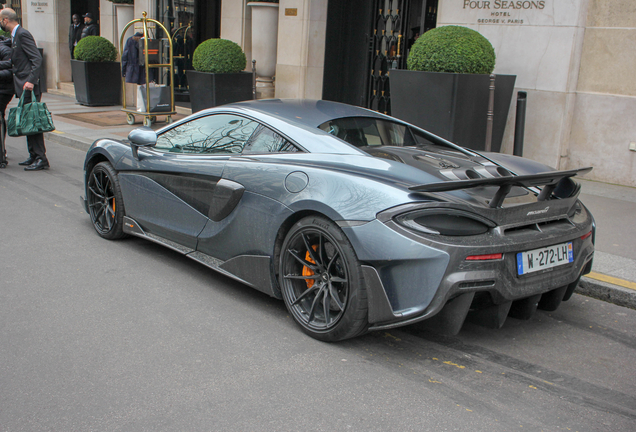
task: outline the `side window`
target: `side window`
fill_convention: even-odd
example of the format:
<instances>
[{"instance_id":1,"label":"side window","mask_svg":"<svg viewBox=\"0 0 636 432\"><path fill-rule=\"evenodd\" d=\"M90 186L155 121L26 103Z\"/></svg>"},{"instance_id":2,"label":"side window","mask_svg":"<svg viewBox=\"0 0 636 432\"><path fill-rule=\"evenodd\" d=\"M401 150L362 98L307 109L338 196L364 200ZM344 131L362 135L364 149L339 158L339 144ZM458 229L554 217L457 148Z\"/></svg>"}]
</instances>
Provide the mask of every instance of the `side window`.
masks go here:
<instances>
[{"instance_id":1,"label":"side window","mask_svg":"<svg viewBox=\"0 0 636 432\"><path fill-rule=\"evenodd\" d=\"M412 128L410 129L413 135L415 141L415 145L422 146L434 146L435 144L428 139L423 133L415 129Z\"/></svg>"},{"instance_id":2,"label":"side window","mask_svg":"<svg viewBox=\"0 0 636 432\"><path fill-rule=\"evenodd\" d=\"M298 148L296 147L279 134L268 128L262 125L259 125L248 141L243 150L244 154L262 153L299 152Z\"/></svg>"},{"instance_id":3,"label":"side window","mask_svg":"<svg viewBox=\"0 0 636 432\"><path fill-rule=\"evenodd\" d=\"M241 153L245 144L259 124L254 121L238 116L226 114L219 114L198 118L175 127L160 135L154 148L156 151L195 154L232 154Z\"/></svg>"}]
</instances>

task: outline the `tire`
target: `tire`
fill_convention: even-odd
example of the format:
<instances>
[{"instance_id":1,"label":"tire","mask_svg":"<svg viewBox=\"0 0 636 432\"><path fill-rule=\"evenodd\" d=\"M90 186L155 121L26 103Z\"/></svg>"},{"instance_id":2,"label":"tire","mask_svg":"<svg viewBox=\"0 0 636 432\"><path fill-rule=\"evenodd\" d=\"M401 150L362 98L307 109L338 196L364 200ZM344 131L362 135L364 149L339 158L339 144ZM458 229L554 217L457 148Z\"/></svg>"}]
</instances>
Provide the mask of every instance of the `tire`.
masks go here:
<instances>
[{"instance_id":1,"label":"tire","mask_svg":"<svg viewBox=\"0 0 636 432\"><path fill-rule=\"evenodd\" d=\"M125 237L123 230L123 218L125 214L125 210L119 182L117 174L113 167L107 162L100 162L92 170L87 180L86 189L89 212L93 226L99 235L106 239L113 240Z\"/></svg>"},{"instance_id":2,"label":"tire","mask_svg":"<svg viewBox=\"0 0 636 432\"><path fill-rule=\"evenodd\" d=\"M127 124L129 125L133 125L135 122L135 116L129 113L127 115Z\"/></svg>"},{"instance_id":3,"label":"tire","mask_svg":"<svg viewBox=\"0 0 636 432\"><path fill-rule=\"evenodd\" d=\"M286 236L281 249L279 267L279 279L282 295L287 308L294 319L304 332L316 339L323 341L338 341L354 337L365 333L368 327L368 304L359 261L349 241L337 225L324 217L311 216L302 219L292 226Z\"/></svg>"}]
</instances>

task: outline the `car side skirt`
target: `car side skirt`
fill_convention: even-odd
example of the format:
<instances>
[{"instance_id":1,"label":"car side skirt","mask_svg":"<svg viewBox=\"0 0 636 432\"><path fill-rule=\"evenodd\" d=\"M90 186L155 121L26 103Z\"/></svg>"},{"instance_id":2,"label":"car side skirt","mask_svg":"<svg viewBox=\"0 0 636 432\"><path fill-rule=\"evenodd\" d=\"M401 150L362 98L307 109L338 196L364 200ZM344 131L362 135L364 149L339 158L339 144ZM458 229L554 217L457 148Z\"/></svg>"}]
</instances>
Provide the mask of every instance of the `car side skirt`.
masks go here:
<instances>
[{"instance_id":1,"label":"car side skirt","mask_svg":"<svg viewBox=\"0 0 636 432\"><path fill-rule=\"evenodd\" d=\"M148 240L161 245L182 254L191 259L200 263L209 268L247 285L270 296L278 298L273 287L269 277L271 266L271 260L269 256L249 255L243 255L234 257L226 261L221 260L199 251L189 248L177 243L154 234L145 232L141 226L132 218L125 216L123 222L123 231L128 234Z\"/></svg>"}]
</instances>

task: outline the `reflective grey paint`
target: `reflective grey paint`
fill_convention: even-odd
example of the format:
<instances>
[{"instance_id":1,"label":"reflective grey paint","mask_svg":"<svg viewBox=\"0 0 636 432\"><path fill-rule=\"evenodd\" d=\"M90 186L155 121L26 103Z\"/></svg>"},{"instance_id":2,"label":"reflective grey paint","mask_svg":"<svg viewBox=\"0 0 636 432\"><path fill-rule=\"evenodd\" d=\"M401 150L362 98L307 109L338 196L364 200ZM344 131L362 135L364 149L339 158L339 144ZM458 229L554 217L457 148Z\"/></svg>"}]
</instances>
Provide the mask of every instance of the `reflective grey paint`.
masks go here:
<instances>
[{"instance_id":1,"label":"reflective grey paint","mask_svg":"<svg viewBox=\"0 0 636 432\"><path fill-rule=\"evenodd\" d=\"M162 237L182 244L191 248L196 248L196 237L201 232L207 221L206 217L153 180L141 175L123 172L119 174L121 188L127 215L132 218L148 230Z\"/></svg>"},{"instance_id":2,"label":"reflective grey paint","mask_svg":"<svg viewBox=\"0 0 636 432\"><path fill-rule=\"evenodd\" d=\"M408 181L407 176L410 172L419 181L433 178L422 171L395 162L372 158L368 156L341 156L327 155L318 162L312 154L292 154L288 155L267 155L256 157L242 158L236 157L228 161L225 167L224 176L245 186L246 190L253 191L280 202L294 211L306 209L321 212L333 220L373 220L378 210L414 200L423 201L423 197L411 193L401 186ZM286 177L300 167L309 179L308 186L298 193L291 194L283 187Z\"/></svg>"},{"instance_id":3,"label":"reflective grey paint","mask_svg":"<svg viewBox=\"0 0 636 432\"><path fill-rule=\"evenodd\" d=\"M284 220L292 214L291 210L287 208L279 202L258 194L250 192L245 192L240 203L228 217L218 222L209 220L200 235L197 249L205 253L225 261L235 256L242 255L261 255L272 256L277 230Z\"/></svg>"},{"instance_id":4,"label":"reflective grey paint","mask_svg":"<svg viewBox=\"0 0 636 432\"><path fill-rule=\"evenodd\" d=\"M286 188L288 192L293 193L297 193L301 191L306 187L309 182L309 178L306 173L300 171L296 171L287 175L284 183Z\"/></svg>"},{"instance_id":5,"label":"reflective grey paint","mask_svg":"<svg viewBox=\"0 0 636 432\"><path fill-rule=\"evenodd\" d=\"M148 146L156 144L157 140L157 134L154 130L149 127L141 127L130 132L128 136L129 141L133 144L139 146Z\"/></svg>"},{"instance_id":6,"label":"reflective grey paint","mask_svg":"<svg viewBox=\"0 0 636 432\"><path fill-rule=\"evenodd\" d=\"M360 261L371 263L377 270L393 310L402 314L411 314L423 311L428 305L434 296L441 281L449 261L449 253L420 243L401 235L377 220L364 225L342 228L354 247Z\"/></svg>"}]
</instances>

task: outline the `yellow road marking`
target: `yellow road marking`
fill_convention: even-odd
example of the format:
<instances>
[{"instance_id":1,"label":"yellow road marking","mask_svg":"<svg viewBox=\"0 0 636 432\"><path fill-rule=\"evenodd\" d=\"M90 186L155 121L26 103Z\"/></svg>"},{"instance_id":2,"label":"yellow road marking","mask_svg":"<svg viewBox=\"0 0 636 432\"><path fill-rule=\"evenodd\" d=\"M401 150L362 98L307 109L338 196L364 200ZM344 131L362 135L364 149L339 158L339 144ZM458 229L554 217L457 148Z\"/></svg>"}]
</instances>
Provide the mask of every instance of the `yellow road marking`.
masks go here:
<instances>
[{"instance_id":1,"label":"yellow road marking","mask_svg":"<svg viewBox=\"0 0 636 432\"><path fill-rule=\"evenodd\" d=\"M65 133L57 130L52 130L54 131L50 131L57 134L63 134Z\"/></svg>"},{"instance_id":2,"label":"yellow road marking","mask_svg":"<svg viewBox=\"0 0 636 432\"><path fill-rule=\"evenodd\" d=\"M629 281L598 273L594 272L590 272L589 274L585 275L586 277L620 286L626 288L636 290L636 283Z\"/></svg>"},{"instance_id":3,"label":"yellow road marking","mask_svg":"<svg viewBox=\"0 0 636 432\"><path fill-rule=\"evenodd\" d=\"M450 361L446 361L442 363L446 364L451 365L464 370L465 366L459 365Z\"/></svg>"}]
</instances>

